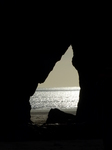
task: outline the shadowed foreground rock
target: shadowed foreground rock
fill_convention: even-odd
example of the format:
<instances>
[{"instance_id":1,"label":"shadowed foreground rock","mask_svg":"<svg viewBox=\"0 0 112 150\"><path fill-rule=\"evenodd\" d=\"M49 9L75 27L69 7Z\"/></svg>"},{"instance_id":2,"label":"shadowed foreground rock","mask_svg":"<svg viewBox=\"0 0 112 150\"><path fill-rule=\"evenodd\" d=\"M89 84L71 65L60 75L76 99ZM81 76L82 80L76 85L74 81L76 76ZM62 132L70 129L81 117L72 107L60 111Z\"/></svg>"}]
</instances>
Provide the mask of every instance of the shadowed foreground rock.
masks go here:
<instances>
[{"instance_id":1,"label":"shadowed foreground rock","mask_svg":"<svg viewBox=\"0 0 112 150\"><path fill-rule=\"evenodd\" d=\"M68 123L75 123L76 121L76 116L72 114L66 113L56 108L55 109L51 109L48 114L48 117L46 123L48 124L52 123L50 124L55 123L59 123L59 124L63 123L67 124Z\"/></svg>"},{"instance_id":2,"label":"shadowed foreground rock","mask_svg":"<svg viewBox=\"0 0 112 150\"><path fill-rule=\"evenodd\" d=\"M13 2L2 0L0 5L1 17L0 37L1 65L0 69L1 73L1 84L0 105L1 103L0 112L1 116L0 121L0 125L1 139L3 134L5 139L10 138L17 133L21 138L22 134L19 135L19 128L27 126L30 121L30 111L31 107L29 103L30 96L34 93L39 83L44 82L50 72L53 68L56 62L60 60L61 56L66 52L67 48L71 45L74 53L73 62L73 66L78 70L81 91L80 94L80 99L78 105L77 114L78 122L100 122L102 125L102 131L104 138L104 142L106 146L111 147L112 139L112 120L111 122L112 114L111 104L112 96L112 62L111 51L112 47L111 40L111 26L112 28L111 19L111 13L109 8L104 6L96 8L97 4L92 10L92 6L88 8L80 6L77 11L75 4L67 4L67 8L60 4L54 5L45 4L45 7L41 4L30 2L22 3L22 4L17 1ZM38 8L42 7L42 13Z\"/></svg>"}]
</instances>

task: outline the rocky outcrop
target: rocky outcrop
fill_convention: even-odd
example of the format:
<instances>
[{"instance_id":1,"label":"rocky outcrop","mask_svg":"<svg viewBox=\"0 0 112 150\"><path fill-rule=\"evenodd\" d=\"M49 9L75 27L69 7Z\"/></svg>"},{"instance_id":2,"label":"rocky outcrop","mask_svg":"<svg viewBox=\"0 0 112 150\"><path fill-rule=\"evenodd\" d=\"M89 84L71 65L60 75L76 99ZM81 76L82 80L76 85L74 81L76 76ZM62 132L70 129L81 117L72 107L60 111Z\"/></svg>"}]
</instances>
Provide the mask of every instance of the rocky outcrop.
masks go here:
<instances>
[{"instance_id":1,"label":"rocky outcrop","mask_svg":"<svg viewBox=\"0 0 112 150\"><path fill-rule=\"evenodd\" d=\"M53 68L56 62L60 60L61 57L65 52L70 45L72 45L74 54L73 63L74 67L78 70L81 90L77 113L77 117L79 122L85 122L92 121L91 118L95 121L99 121L102 122L104 131L104 136L109 138L112 133L111 122L112 111L111 110L111 102L112 94L111 96L112 76L111 49L111 42L110 38L111 32L111 24L110 17L108 11L101 15L98 11L96 15L90 9L88 14L81 8L83 10L74 11L74 13L68 10L66 14L66 10L60 11L63 9L58 9L54 7L51 9L44 9L49 10L44 13L37 12L37 8L35 7L32 9L33 4L28 3L27 5L29 5L31 9L27 9L28 7L24 7L24 3L22 8L20 12L20 7L19 3L14 3L15 7L13 7L2 0L3 9L1 9L3 15L2 20L0 39L1 39L1 69L1 110L0 108L1 117L0 130L12 130L18 126L25 126L30 120L30 107L29 100L30 96L34 93L36 88L38 84L44 82L50 72ZM58 10L60 14L54 13ZM108 142L108 138L104 141Z\"/></svg>"},{"instance_id":2,"label":"rocky outcrop","mask_svg":"<svg viewBox=\"0 0 112 150\"><path fill-rule=\"evenodd\" d=\"M48 114L48 117L46 121L46 124L56 124L54 123L63 124L76 123L76 119L75 115L69 113L65 113L65 112L60 110L56 108L55 109L51 109Z\"/></svg>"}]
</instances>

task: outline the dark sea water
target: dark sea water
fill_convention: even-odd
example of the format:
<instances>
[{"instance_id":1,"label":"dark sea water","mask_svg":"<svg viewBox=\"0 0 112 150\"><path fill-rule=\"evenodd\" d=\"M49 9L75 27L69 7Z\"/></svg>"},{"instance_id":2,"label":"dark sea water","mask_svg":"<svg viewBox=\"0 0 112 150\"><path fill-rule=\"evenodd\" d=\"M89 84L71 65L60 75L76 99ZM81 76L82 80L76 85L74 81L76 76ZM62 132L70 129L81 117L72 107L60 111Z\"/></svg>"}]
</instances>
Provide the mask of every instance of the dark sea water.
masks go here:
<instances>
[{"instance_id":1,"label":"dark sea water","mask_svg":"<svg viewBox=\"0 0 112 150\"><path fill-rule=\"evenodd\" d=\"M51 108L66 109L72 109L77 108L77 104L79 99L79 95L80 89L79 87L65 87L63 88L37 88L37 89L32 97L30 98L30 102L32 110L50 110Z\"/></svg>"}]
</instances>

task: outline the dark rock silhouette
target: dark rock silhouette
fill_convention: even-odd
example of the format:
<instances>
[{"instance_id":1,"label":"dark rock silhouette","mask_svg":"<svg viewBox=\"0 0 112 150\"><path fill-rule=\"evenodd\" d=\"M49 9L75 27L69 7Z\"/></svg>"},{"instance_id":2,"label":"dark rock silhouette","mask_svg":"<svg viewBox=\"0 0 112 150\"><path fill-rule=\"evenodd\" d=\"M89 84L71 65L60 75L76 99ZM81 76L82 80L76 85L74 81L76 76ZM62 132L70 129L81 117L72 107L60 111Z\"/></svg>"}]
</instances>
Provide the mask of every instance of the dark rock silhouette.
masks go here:
<instances>
[{"instance_id":1,"label":"dark rock silhouette","mask_svg":"<svg viewBox=\"0 0 112 150\"><path fill-rule=\"evenodd\" d=\"M63 123L67 124L68 123L75 123L76 122L75 118L76 120L75 115L69 113L65 113L65 112L60 110L56 108L55 109L51 109L48 114L48 117L46 121L47 124L52 124L59 123L59 124Z\"/></svg>"},{"instance_id":2,"label":"dark rock silhouette","mask_svg":"<svg viewBox=\"0 0 112 150\"><path fill-rule=\"evenodd\" d=\"M2 23L0 28L1 32L0 34L1 64L0 71L1 69L1 107L0 112L1 116L0 131L3 132L1 139L9 138L22 126L26 127L30 119L30 109L29 98L34 92L39 83L44 82L50 72L53 68L56 62L59 61L62 56L70 45L72 45L74 54L73 63L74 67L78 70L81 90L77 113L77 118L78 122L98 122L102 123L102 130L104 138L104 142L106 146L112 143L111 134L112 136L112 124L111 117L112 119L111 102L112 96L111 92L112 86L112 77L111 38L110 40L111 32L111 22L110 9L104 8L105 12L96 8L95 14L93 9L89 10L83 7L75 11L72 4L66 8L59 5L60 8L54 6L49 8L49 4L42 7L46 13L40 13L40 8L37 13L37 5L32 2L28 2L22 4L17 1L13 4L7 1L1 1L0 10L2 15L1 20ZM12 130L11 135L7 133ZM58 13L56 13L58 9Z\"/></svg>"}]
</instances>

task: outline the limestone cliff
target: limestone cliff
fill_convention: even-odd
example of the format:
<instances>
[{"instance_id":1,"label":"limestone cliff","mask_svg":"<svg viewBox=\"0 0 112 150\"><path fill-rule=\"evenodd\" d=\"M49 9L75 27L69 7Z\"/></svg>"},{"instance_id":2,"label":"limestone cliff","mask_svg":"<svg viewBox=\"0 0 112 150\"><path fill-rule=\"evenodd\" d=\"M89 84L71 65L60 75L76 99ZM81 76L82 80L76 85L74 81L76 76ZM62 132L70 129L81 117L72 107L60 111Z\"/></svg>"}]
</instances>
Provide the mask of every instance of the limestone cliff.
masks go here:
<instances>
[{"instance_id":1,"label":"limestone cliff","mask_svg":"<svg viewBox=\"0 0 112 150\"><path fill-rule=\"evenodd\" d=\"M10 8L12 8L12 4L8 5L2 1L3 8L8 11L1 10L3 14L2 18L1 35L0 33L1 39L1 75L1 110L0 108L1 116L1 122L0 126L8 130L15 128L20 125L27 124L30 120L30 109L29 100L30 96L34 93L36 88L38 84L44 82L50 72L53 68L56 62L60 60L61 57L65 52L71 44L73 49L74 54L73 63L74 67L78 70L81 90L80 94L80 98L78 106L77 117L79 122L91 122L98 121L104 123L104 130L109 138L112 128L108 128L110 132L106 128L111 126L111 120L112 114L111 107L111 103L112 93L111 95L112 75L111 48L112 47L110 38L111 34L111 23L109 17L109 13L102 15L97 12L96 14L91 11L90 13L85 13L85 11L71 12L70 9L57 12L58 8L48 9L44 9L45 13L41 13L40 10L35 7L29 10L27 6L20 9L21 5L14 3L14 7L10 13ZM27 5L30 6L30 3Z\"/></svg>"}]
</instances>

